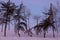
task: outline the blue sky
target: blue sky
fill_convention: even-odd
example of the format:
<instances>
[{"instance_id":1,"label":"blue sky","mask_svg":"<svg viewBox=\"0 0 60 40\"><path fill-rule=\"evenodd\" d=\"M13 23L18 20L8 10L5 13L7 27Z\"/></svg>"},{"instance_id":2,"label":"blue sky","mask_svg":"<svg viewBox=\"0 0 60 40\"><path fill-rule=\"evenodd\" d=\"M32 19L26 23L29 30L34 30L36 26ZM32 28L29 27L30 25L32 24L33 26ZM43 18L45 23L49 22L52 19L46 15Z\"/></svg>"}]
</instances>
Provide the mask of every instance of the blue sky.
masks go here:
<instances>
[{"instance_id":1,"label":"blue sky","mask_svg":"<svg viewBox=\"0 0 60 40\"><path fill-rule=\"evenodd\" d=\"M10 0L15 3L17 4L15 5L19 5L22 1L23 3L26 7L30 9L33 15L35 14L36 15L40 14L41 16L41 12L44 11L44 10L49 8L50 4L51 1L54 5L56 4L56 0ZM8 1L6 0L0 0L3 1Z\"/></svg>"},{"instance_id":2,"label":"blue sky","mask_svg":"<svg viewBox=\"0 0 60 40\"><path fill-rule=\"evenodd\" d=\"M43 15L42 12L47 11L49 8L51 2L54 4L52 5L56 5L57 4L57 0L10 0L15 3L17 4L15 5L19 5L22 1L24 5L31 10L31 14L34 16L35 15L41 16ZM34 24L37 22L35 21L33 21L35 20L31 17L30 19L30 23L31 27L35 25ZM0 0L3 1L8 1L6 0ZM40 18L42 19L44 17Z\"/></svg>"}]
</instances>

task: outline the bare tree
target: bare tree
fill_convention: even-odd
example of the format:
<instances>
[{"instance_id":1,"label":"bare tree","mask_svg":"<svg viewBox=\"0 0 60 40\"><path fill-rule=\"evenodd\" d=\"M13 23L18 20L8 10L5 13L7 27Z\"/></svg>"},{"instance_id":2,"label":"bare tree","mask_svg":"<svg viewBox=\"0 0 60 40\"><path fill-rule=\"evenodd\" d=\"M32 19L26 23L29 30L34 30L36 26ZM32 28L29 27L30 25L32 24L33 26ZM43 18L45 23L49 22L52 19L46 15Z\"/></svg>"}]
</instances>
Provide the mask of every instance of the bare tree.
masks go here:
<instances>
[{"instance_id":1,"label":"bare tree","mask_svg":"<svg viewBox=\"0 0 60 40\"><path fill-rule=\"evenodd\" d=\"M34 16L34 19L36 20L37 26L40 18L40 16ZM39 31L37 27L36 32L37 36Z\"/></svg>"}]
</instances>

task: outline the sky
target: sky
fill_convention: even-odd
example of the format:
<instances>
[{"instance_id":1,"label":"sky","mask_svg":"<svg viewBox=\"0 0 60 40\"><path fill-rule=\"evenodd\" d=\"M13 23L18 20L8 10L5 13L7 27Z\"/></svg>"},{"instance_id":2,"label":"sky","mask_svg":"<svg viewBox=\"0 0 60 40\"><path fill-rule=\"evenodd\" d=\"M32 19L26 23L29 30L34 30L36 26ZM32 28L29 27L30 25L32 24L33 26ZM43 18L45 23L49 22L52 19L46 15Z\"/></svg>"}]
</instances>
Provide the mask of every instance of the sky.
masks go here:
<instances>
[{"instance_id":1,"label":"sky","mask_svg":"<svg viewBox=\"0 0 60 40\"><path fill-rule=\"evenodd\" d=\"M10 0L15 3L17 4L15 5L20 5L21 2L23 2L23 3L26 7L30 9L32 17L30 19L30 26L33 27L34 25L35 23L36 25L36 22L33 18L34 15L41 16L42 16L41 19L43 19L43 15L42 17L43 13L41 12L47 11L49 9L51 1L53 4L53 5L57 5L57 0ZM8 0L2 0L0 1L5 1L6 2ZM59 0L58 1L60 2Z\"/></svg>"}]
</instances>

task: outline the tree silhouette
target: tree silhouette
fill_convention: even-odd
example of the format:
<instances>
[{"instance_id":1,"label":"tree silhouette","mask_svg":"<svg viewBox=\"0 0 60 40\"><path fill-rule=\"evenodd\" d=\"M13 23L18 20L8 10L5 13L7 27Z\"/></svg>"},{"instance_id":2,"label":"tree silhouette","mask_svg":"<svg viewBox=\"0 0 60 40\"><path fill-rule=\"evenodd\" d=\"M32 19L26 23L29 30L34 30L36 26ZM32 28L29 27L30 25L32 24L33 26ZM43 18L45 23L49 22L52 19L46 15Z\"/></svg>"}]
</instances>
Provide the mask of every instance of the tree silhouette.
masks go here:
<instances>
[{"instance_id":1,"label":"tree silhouette","mask_svg":"<svg viewBox=\"0 0 60 40\"><path fill-rule=\"evenodd\" d=\"M28 36L32 36L32 33L30 29L30 19L31 13L29 9L27 9L26 12L27 24L27 30L24 32L29 34L28 35Z\"/></svg>"},{"instance_id":2,"label":"tree silhouette","mask_svg":"<svg viewBox=\"0 0 60 40\"><path fill-rule=\"evenodd\" d=\"M27 29L26 19L25 16L22 15L23 10L22 9L23 9L23 3L21 3L18 9L16 9L16 15L14 15L14 18L16 22L15 23L17 23L15 24L16 25L15 28L17 28L15 29L17 32L19 37L20 37L19 30L24 30ZM24 25L23 27L22 25ZM24 29L25 26L25 29ZM21 20L23 20L21 21ZM23 22L22 22L23 21ZM16 29L17 29L17 30Z\"/></svg>"},{"instance_id":3,"label":"tree silhouette","mask_svg":"<svg viewBox=\"0 0 60 40\"><path fill-rule=\"evenodd\" d=\"M47 19L46 17L45 21L44 19L43 22L35 26L34 29L38 29L38 32L42 31L40 30L43 29L44 33L44 37L45 39L46 32L48 29L48 28L52 27L53 33L53 37L55 37L54 32L55 28L56 29L54 25L53 15L52 4L50 4L50 8L48 13L45 13L45 15L49 15Z\"/></svg>"},{"instance_id":4,"label":"tree silhouette","mask_svg":"<svg viewBox=\"0 0 60 40\"><path fill-rule=\"evenodd\" d=\"M4 32L4 36L6 36L6 32L7 24L10 23L11 16L12 16L16 7L14 3L10 2L10 0L9 1L5 3L6 2L0 2L2 10L1 8L0 10L5 11L3 14L3 16L5 27Z\"/></svg>"},{"instance_id":5,"label":"tree silhouette","mask_svg":"<svg viewBox=\"0 0 60 40\"><path fill-rule=\"evenodd\" d=\"M34 16L35 21L36 19L37 24L37 26L40 18L40 16ZM38 27L36 30L36 34L38 35L39 29Z\"/></svg>"}]
</instances>

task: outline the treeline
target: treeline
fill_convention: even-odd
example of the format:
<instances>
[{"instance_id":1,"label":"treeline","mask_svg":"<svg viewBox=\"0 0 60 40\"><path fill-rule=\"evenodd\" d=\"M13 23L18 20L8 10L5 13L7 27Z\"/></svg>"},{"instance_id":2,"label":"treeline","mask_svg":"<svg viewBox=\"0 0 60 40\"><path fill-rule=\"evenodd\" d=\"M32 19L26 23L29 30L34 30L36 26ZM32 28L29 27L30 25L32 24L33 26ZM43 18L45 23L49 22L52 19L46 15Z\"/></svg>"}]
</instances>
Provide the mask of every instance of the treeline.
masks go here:
<instances>
[{"instance_id":1,"label":"treeline","mask_svg":"<svg viewBox=\"0 0 60 40\"><path fill-rule=\"evenodd\" d=\"M38 34L41 33L43 30L44 39L46 36L46 34L49 28L52 28L53 33L53 37L55 37L55 36L54 32L57 31L58 33L58 27L55 25L57 25L56 22L56 14L58 11L58 9L53 7L52 3L50 3L50 7L47 13L46 11L42 13L45 15L43 15L41 16L47 15L45 16L49 16L41 22L39 22L40 16L34 16L34 18L37 22L35 26L31 28L30 27L29 23L30 19L31 12L29 12L31 11L27 9L23 4L22 2L21 4L17 6L18 5L14 5L16 4L14 3L9 0L8 2L0 2L0 25L2 25L1 32L4 32L4 36L6 36L6 35L7 26L10 31L10 24L14 23L14 29L15 35L17 32L17 34L20 38L20 35L19 31L21 30L26 32L23 33L28 33L29 36L32 36L33 34L31 30L34 29L36 33L36 35L40 35ZM4 27L4 31L3 29Z\"/></svg>"}]
</instances>

